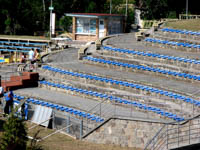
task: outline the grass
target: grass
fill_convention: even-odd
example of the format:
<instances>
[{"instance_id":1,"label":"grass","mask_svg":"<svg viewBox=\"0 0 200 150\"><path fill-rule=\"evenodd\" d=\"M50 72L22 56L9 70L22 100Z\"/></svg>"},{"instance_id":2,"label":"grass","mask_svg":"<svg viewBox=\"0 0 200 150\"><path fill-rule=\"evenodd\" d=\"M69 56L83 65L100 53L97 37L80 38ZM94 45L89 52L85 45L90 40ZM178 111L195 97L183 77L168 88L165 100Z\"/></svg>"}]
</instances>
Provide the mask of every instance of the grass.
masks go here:
<instances>
[{"instance_id":1,"label":"grass","mask_svg":"<svg viewBox=\"0 0 200 150\"><path fill-rule=\"evenodd\" d=\"M182 29L196 31L200 31L200 19L192 19L188 20L180 20L171 22L167 22L165 25L165 27L167 27L177 29Z\"/></svg>"},{"instance_id":2,"label":"grass","mask_svg":"<svg viewBox=\"0 0 200 150\"><path fill-rule=\"evenodd\" d=\"M91 143L84 141L76 140L64 134L60 133L57 133L53 135L38 143L40 145L46 150L133 150L135 149L126 147L124 148L119 146L100 144ZM39 126L35 128L30 130L29 135L32 136L39 130L40 130L40 133L38 135L38 137L44 137L49 134L54 132L55 130L50 129ZM29 122L27 126L31 126ZM138 150L140 149L136 149L134 150Z\"/></svg>"},{"instance_id":3,"label":"grass","mask_svg":"<svg viewBox=\"0 0 200 150\"><path fill-rule=\"evenodd\" d=\"M142 150L140 149L132 148L116 146L114 145L98 144L86 142L87 141L76 140L72 138L71 137L61 133L57 133L41 141L36 144L40 146L45 150ZM55 130L50 129L42 127L43 126L38 126L28 131L28 135L32 137L34 136L37 131L40 131L37 137L42 138L54 132ZM0 139L3 133L2 128L2 126L4 120L2 117L0 120L1 124L0 129ZM34 125L29 122L26 122L27 128L28 128ZM31 142L31 140L29 140L28 143L29 145Z\"/></svg>"}]
</instances>

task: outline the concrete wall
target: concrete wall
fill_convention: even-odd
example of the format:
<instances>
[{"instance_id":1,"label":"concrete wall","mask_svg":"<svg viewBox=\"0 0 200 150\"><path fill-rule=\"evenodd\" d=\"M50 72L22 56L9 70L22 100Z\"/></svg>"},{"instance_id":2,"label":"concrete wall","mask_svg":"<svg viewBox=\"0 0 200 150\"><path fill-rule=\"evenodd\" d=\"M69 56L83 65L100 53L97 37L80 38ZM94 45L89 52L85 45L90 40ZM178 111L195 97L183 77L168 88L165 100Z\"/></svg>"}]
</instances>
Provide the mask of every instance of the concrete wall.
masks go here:
<instances>
[{"instance_id":1,"label":"concrete wall","mask_svg":"<svg viewBox=\"0 0 200 150\"><path fill-rule=\"evenodd\" d=\"M86 35L76 34L75 36L75 40L86 41L96 41L98 39L96 35Z\"/></svg>"},{"instance_id":2,"label":"concrete wall","mask_svg":"<svg viewBox=\"0 0 200 150\"><path fill-rule=\"evenodd\" d=\"M109 122L102 126L84 139L91 142L107 144L114 144L119 145L123 147L129 147L144 148L144 147L149 140L154 136L163 125L164 124L158 123L154 123L138 121L131 121L125 120L113 119L109 121Z\"/></svg>"}]
</instances>

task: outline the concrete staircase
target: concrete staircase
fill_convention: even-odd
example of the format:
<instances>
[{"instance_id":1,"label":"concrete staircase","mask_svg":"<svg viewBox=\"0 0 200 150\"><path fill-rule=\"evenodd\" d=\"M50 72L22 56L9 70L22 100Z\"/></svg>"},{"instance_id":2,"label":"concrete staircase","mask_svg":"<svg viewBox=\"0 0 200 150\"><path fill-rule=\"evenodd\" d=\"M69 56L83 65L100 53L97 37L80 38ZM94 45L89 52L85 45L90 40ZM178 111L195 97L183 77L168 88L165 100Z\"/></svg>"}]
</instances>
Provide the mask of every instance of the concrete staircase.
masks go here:
<instances>
[{"instance_id":1,"label":"concrete staircase","mask_svg":"<svg viewBox=\"0 0 200 150\"><path fill-rule=\"evenodd\" d=\"M34 87L38 86L39 74L36 72L22 72L22 74L18 76L10 76L10 79L8 80L1 80L1 85L4 89L5 92L6 90L7 92L8 88L16 89L30 87Z\"/></svg>"}]
</instances>

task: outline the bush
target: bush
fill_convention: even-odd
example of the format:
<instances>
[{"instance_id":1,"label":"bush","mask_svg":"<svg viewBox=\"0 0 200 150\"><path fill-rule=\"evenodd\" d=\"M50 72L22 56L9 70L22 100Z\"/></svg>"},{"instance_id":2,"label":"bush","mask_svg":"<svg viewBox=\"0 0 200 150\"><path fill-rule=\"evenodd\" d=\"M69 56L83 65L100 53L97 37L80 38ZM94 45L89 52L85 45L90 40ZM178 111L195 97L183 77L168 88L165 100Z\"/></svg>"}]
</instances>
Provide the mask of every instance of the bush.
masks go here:
<instances>
[{"instance_id":1,"label":"bush","mask_svg":"<svg viewBox=\"0 0 200 150\"><path fill-rule=\"evenodd\" d=\"M26 150L26 145L28 140L27 135L26 128L24 123L22 119L20 119L12 114L11 114L6 122L4 123L3 128L4 132L1 140L0 147L1 150Z\"/></svg>"}]
</instances>

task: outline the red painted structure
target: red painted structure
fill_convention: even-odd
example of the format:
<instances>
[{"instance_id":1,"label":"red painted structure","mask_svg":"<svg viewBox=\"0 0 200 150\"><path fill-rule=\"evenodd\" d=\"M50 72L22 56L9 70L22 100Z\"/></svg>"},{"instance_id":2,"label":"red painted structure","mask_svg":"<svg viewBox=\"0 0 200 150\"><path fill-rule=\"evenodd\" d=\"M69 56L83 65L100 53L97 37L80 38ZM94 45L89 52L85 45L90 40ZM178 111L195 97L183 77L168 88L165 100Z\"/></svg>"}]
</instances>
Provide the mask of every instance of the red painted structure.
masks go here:
<instances>
[{"instance_id":1,"label":"red painted structure","mask_svg":"<svg viewBox=\"0 0 200 150\"><path fill-rule=\"evenodd\" d=\"M30 87L34 87L38 86L39 74L36 72L23 72L22 75L18 76L12 76L11 75L10 80L1 80L1 85L4 89L5 93L8 89L9 88L16 89Z\"/></svg>"}]
</instances>

